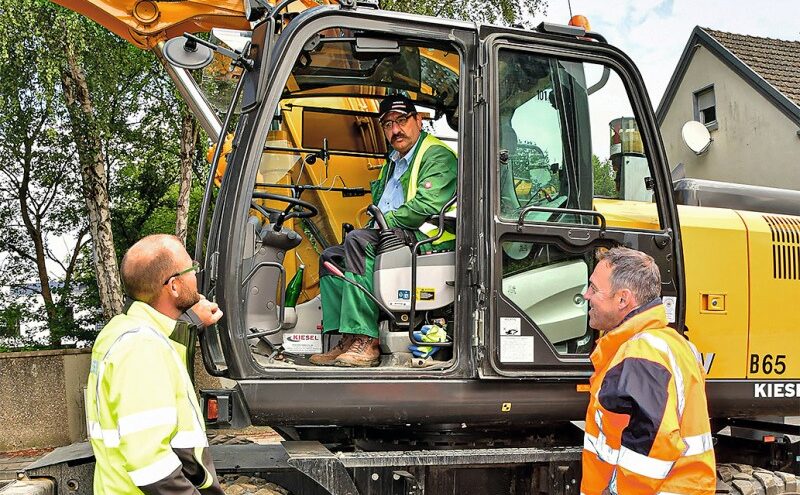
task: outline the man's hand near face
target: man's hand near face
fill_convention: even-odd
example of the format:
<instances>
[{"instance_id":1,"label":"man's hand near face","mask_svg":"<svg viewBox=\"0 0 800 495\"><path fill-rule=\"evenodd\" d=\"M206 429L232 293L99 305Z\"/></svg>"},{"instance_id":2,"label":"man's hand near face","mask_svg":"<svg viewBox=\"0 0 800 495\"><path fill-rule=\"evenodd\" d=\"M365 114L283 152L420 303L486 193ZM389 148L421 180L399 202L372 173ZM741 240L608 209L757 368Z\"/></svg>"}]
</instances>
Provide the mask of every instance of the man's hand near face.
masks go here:
<instances>
[{"instance_id":1,"label":"man's hand near face","mask_svg":"<svg viewBox=\"0 0 800 495\"><path fill-rule=\"evenodd\" d=\"M192 306L188 312L193 312L199 322L199 326L203 328L214 324L222 318L223 314L216 303L208 300L204 296L200 295L201 299L196 304Z\"/></svg>"}]
</instances>

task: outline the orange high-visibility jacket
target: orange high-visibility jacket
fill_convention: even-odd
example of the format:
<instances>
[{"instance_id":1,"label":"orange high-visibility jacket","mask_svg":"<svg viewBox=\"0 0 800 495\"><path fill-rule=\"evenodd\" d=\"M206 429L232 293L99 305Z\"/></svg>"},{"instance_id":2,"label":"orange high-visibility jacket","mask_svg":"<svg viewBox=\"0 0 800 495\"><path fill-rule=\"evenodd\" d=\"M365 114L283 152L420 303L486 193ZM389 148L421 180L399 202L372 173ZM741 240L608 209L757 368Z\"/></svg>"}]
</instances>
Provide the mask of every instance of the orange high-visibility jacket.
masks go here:
<instances>
[{"instance_id":1,"label":"orange high-visibility jacket","mask_svg":"<svg viewBox=\"0 0 800 495\"><path fill-rule=\"evenodd\" d=\"M716 485L715 462L706 400L704 374L696 349L682 336L667 326L664 306L657 299L626 320L618 327L600 338L591 356L595 371L590 380L590 401L587 413L582 461L583 471L581 494L600 495L606 488L612 494L714 494Z\"/></svg>"}]
</instances>

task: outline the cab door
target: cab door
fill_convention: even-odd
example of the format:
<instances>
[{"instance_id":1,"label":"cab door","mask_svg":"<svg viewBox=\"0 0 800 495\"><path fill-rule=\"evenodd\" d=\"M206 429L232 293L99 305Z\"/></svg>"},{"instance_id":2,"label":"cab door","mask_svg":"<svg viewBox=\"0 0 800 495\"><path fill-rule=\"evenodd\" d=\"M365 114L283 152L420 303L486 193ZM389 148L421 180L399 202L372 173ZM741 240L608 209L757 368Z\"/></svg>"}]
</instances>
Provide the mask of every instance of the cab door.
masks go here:
<instances>
[{"instance_id":1,"label":"cab door","mask_svg":"<svg viewBox=\"0 0 800 495\"><path fill-rule=\"evenodd\" d=\"M622 245L641 250L653 256L662 271L663 295L671 324L683 329L683 278L677 213L669 191L668 170L652 112L638 72L623 54L604 43L562 35L491 29L481 32L484 75L484 103L487 196L486 207L488 305L482 341L486 351L480 368L484 377L519 377L586 378L591 369L588 358L597 335L588 326L588 306L582 296L596 262L596 251Z\"/></svg>"}]
</instances>

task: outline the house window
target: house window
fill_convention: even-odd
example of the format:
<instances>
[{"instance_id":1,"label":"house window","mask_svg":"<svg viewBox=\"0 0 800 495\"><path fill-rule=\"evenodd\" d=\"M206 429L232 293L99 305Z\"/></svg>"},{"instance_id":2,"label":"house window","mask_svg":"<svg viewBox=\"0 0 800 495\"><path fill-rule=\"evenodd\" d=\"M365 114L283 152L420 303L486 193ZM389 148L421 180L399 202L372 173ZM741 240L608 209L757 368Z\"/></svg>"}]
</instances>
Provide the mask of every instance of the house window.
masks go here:
<instances>
[{"instance_id":1,"label":"house window","mask_svg":"<svg viewBox=\"0 0 800 495\"><path fill-rule=\"evenodd\" d=\"M710 131L718 128L714 87L711 85L694 93L694 118L705 125Z\"/></svg>"}]
</instances>

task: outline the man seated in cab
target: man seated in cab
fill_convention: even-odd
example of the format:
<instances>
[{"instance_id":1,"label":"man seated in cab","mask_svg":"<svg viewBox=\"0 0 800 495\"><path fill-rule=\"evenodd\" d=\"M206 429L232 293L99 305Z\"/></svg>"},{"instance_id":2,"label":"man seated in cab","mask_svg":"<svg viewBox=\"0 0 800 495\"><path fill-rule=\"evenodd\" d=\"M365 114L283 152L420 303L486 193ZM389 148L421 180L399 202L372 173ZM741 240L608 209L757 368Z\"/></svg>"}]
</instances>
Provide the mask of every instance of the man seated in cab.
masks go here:
<instances>
[{"instance_id":1,"label":"man seated in cab","mask_svg":"<svg viewBox=\"0 0 800 495\"><path fill-rule=\"evenodd\" d=\"M393 148L377 179L370 184L373 202L384 213L387 224L400 238L409 243L437 235L437 229L425 221L432 215L438 214L443 207L456 193L457 158L453 151L437 138L422 130L422 118L411 99L401 95L389 95L379 104L379 120L385 136ZM378 325L379 310L376 304L358 288L332 275L323 264L326 260L342 268L345 276L373 292L374 261L380 233L377 229L357 229L348 233L342 244L325 249L320 258L320 287L323 315L323 333L338 332L343 336L336 346L324 353L311 356L310 362L316 365L352 367L374 367L380 364L379 332ZM425 247L434 251L453 250L455 237L446 233L432 246Z\"/></svg>"}]
</instances>

